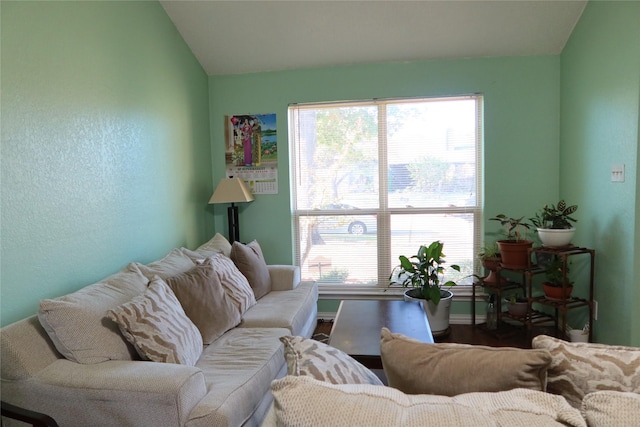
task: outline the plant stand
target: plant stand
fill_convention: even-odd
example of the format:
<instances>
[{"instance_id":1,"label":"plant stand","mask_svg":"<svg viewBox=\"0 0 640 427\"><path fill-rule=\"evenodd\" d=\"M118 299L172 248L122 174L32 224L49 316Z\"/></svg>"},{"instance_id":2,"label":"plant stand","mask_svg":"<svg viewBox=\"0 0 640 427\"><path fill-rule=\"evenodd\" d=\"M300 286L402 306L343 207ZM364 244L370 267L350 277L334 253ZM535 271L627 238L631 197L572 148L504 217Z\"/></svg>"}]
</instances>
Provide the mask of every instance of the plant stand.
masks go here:
<instances>
[{"instance_id":1,"label":"plant stand","mask_svg":"<svg viewBox=\"0 0 640 427\"><path fill-rule=\"evenodd\" d=\"M594 326L594 280L595 258L595 250L582 247L571 246L562 248L555 248L539 247L529 249L530 253L556 255L562 260L563 272L563 292L566 282L567 263L570 257L584 255L589 255L589 293L588 298L582 298L574 296L557 300L553 300L549 299L543 295L530 298L530 305L536 304L553 308L555 324L556 330L560 326L559 332L561 337L567 338L567 315L570 310L586 307L588 309L589 337L589 342L592 342ZM527 272L528 287L530 295L532 290L533 276L544 272L543 268L533 265Z\"/></svg>"},{"instance_id":2,"label":"plant stand","mask_svg":"<svg viewBox=\"0 0 640 427\"><path fill-rule=\"evenodd\" d=\"M594 266L595 250L581 247L570 246L563 248L550 248L544 247L530 248L528 256L529 264L526 268L515 269L499 267L496 273L497 280L495 284L491 283L485 283L481 280L472 284L472 324L476 326L476 287L480 286L486 292L495 294L498 320L498 330L482 329L497 336L504 334L504 330L511 331L515 330L513 324L520 324L526 327L527 331L531 334L533 327L553 321L556 335L566 339L567 315L570 310L583 307L588 308L588 316L590 328L589 335L590 343L593 337L594 283ZM551 300L543 296L533 296L533 277L545 273L545 268L531 262L533 253L558 256L562 260L564 279L562 283L566 283L567 260L572 256L585 255L590 255L589 294L588 299L573 296L559 300ZM507 311L502 311L502 292L521 289L525 298L529 299L529 304L526 316L519 317L510 315ZM505 277L504 271L508 271L520 276L520 281L512 281ZM535 309L534 305L553 308L553 314L546 313ZM505 327L505 320L510 320L509 324Z\"/></svg>"}]
</instances>

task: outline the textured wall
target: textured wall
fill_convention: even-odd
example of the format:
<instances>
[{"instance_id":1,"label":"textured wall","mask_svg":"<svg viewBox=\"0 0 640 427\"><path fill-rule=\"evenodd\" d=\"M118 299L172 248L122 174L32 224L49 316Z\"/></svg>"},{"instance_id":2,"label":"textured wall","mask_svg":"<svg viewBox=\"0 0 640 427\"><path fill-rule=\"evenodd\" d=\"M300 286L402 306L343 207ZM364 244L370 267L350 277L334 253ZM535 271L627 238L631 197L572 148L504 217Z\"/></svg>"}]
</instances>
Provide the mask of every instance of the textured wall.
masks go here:
<instances>
[{"instance_id":1,"label":"textured wall","mask_svg":"<svg viewBox=\"0 0 640 427\"><path fill-rule=\"evenodd\" d=\"M576 239L583 244L596 249L596 299L599 303L597 320L594 331L597 341L640 346L640 311L636 308L640 298L640 239L637 227L639 212L637 167L640 107L640 2L589 2L562 55L561 106L562 127L561 146L561 195L579 206ZM611 166L623 162L626 167L626 179L624 183L610 183Z\"/></svg>"},{"instance_id":2,"label":"textured wall","mask_svg":"<svg viewBox=\"0 0 640 427\"><path fill-rule=\"evenodd\" d=\"M148 262L161 256L174 246L187 245L193 247L207 238L213 227L207 203L212 190L208 114L208 79L160 5L155 2L1 2L1 30L2 139L1 152L1 305L2 325L36 312L39 298L59 296L115 272L130 261Z\"/></svg>"}]
</instances>

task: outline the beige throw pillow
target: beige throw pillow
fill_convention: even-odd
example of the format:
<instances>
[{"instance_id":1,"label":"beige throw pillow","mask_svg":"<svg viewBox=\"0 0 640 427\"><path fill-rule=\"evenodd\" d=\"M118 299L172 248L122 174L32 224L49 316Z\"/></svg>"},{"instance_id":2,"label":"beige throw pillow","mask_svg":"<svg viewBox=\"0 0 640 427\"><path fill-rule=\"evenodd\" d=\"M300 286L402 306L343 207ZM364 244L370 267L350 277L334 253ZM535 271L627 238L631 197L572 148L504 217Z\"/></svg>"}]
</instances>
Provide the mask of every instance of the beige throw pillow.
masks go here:
<instances>
[{"instance_id":1,"label":"beige throw pillow","mask_svg":"<svg viewBox=\"0 0 640 427\"><path fill-rule=\"evenodd\" d=\"M126 269L106 278L99 282L85 287L73 293L54 299L45 299L40 301L38 314L39 320L59 352L66 358L77 363L88 364L98 363L110 360L131 360L138 359L136 352L120 333L118 326L107 317L107 311L118 306L143 293L147 289L148 279L142 275L134 265L129 265Z\"/></svg>"},{"instance_id":2,"label":"beige throw pillow","mask_svg":"<svg viewBox=\"0 0 640 427\"><path fill-rule=\"evenodd\" d=\"M255 240L246 245L239 242L234 242L231 251L231 258L235 265L246 278L253 290L256 299L259 299L271 291L271 278L260 246L256 240Z\"/></svg>"},{"instance_id":3,"label":"beige throw pillow","mask_svg":"<svg viewBox=\"0 0 640 427\"><path fill-rule=\"evenodd\" d=\"M384 369L389 385L409 394L433 394L449 396L472 392L492 392L523 388L541 391L545 390L547 368L551 360L550 354L544 350L528 350L506 347L491 347L472 345L447 343L427 344L396 333L392 333L386 328L382 328L381 356Z\"/></svg>"},{"instance_id":4,"label":"beige throw pillow","mask_svg":"<svg viewBox=\"0 0 640 427\"><path fill-rule=\"evenodd\" d=\"M541 335L535 337L532 342L533 348L548 350L552 357L548 372L548 384L547 391L564 396L576 409L580 407L583 397L589 393L605 390L640 393L640 348L589 343L573 343L549 336Z\"/></svg>"},{"instance_id":5,"label":"beige throw pillow","mask_svg":"<svg viewBox=\"0 0 640 427\"><path fill-rule=\"evenodd\" d=\"M606 391L600 391L587 394L583 399L581 409L589 427L627 427L640 425L640 394L628 392Z\"/></svg>"},{"instance_id":6,"label":"beige throw pillow","mask_svg":"<svg viewBox=\"0 0 640 427\"><path fill-rule=\"evenodd\" d=\"M211 261L223 287L228 296L237 307L242 315L251 307L256 304L256 299L253 291L245 276L240 272L231 259L220 253L210 256Z\"/></svg>"},{"instance_id":7,"label":"beige throw pillow","mask_svg":"<svg viewBox=\"0 0 640 427\"><path fill-rule=\"evenodd\" d=\"M178 249L174 249L161 259L153 262L146 265L138 263L136 265L140 272L150 280L157 276L163 279L165 279L189 270L195 266L195 263L186 255Z\"/></svg>"},{"instance_id":8,"label":"beige throw pillow","mask_svg":"<svg viewBox=\"0 0 640 427\"><path fill-rule=\"evenodd\" d=\"M177 299L171 290L161 278L154 278L145 293L114 309L108 311L108 316L118 324L122 333L128 341L132 343L142 358L156 362L173 363L194 366L200 357L203 347L203 342L200 333L196 327L186 315Z\"/></svg>"},{"instance_id":9,"label":"beige throw pillow","mask_svg":"<svg viewBox=\"0 0 640 427\"><path fill-rule=\"evenodd\" d=\"M394 388L364 384L331 384L306 376L301 377L287 376L272 382L271 389L275 402L274 408L278 426L309 426L420 427L428 426L449 427L491 427L502 426L515 427L562 426L584 427L585 423L577 409L573 408L559 396L532 390L522 389L493 393L471 393L452 397L428 395L407 395Z\"/></svg>"},{"instance_id":10,"label":"beige throw pillow","mask_svg":"<svg viewBox=\"0 0 640 427\"><path fill-rule=\"evenodd\" d=\"M214 237L204 244L198 247L195 251L200 253L206 257L213 255L217 253L222 253L228 257L230 256L232 247L228 240L224 236L217 232Z\"/></svg>"},{"instance_id":11,"label":"beige throw pillow","mask_svg":"<svg viewBox=\"0 0 640 427\"><path fill-rule=\"evenodd\" d=\"M200 331L204 344L210 344L227 331L240 323L241 315L237 308L227 296L210 259L207 259L200 264L188 271L167 279L167 283L174 293L179 301L186 314Z\"/></svg>"},{"instance_id":12,"label":"beige throw pillow","mask_svg":"<svg viewBox=\"0 0 640 427\"><path fill-rule=\"evenodd\" d=\"M315 340L297 336L284 336L279 339L284 343L288 374L296 376L310 376L318 380L338 384L363 384L382 385L381 381L374 373L351 357L340 350Z\"/></svg>"}]
</instances>

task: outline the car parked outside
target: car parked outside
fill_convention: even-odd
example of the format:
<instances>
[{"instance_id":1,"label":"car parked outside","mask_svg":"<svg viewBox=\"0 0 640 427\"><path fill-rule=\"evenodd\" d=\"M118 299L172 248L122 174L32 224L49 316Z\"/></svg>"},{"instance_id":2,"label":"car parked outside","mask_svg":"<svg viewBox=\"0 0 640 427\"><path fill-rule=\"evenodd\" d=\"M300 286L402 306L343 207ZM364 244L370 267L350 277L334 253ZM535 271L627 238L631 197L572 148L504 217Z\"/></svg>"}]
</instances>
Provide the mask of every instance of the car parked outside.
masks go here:
<instances>
[{"instance_id":1,"label":"car parked outside","mask_svg":"<svg viewBox=\"0 0 640 427\"><path fill-rule=\"evenodd\" d=\"M373 234L377 233L377 220L376 215L370 214L368 215L364 214L360 215L356 214L340 215L333 215L329 214L325 216L318 217L318 232L325 234L350 234L354 235ZM346 204L329 204L322 207L322 210L342 210L357 211L359 208Z\"/></svg>"}]
</instances>

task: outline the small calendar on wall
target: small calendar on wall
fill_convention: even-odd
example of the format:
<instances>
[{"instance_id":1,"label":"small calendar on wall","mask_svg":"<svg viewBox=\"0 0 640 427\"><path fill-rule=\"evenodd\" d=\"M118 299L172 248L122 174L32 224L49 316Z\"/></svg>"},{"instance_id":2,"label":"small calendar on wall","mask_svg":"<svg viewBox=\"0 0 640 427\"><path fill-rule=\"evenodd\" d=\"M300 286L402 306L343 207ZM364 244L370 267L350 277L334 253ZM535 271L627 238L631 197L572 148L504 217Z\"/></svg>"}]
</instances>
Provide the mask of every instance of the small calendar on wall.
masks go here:
<instances>
[{"instance_id":1,"label":"small calendar on wall","mask_svg":"<svg viewBox=\"0 0 640 427\"><path fill-rule=\"evenodd\" d=\"M231 168L227 168L227 178L240 177L251 190L253 194L278 194L277 167L233 167Z\"/></svg>"},{"instance_id":2,"label":"small calendar on wall","mask_svg":"<svg viewBox=\"0 0 640 427\"><path fill-rule=\"evenodd\" d=\"M225 116L225 153L226 177L239 177L246 183L254 194L278 194L277 167L277 146L276 113L271 114L240 114Z\"/></svg>"}]
</instances>

